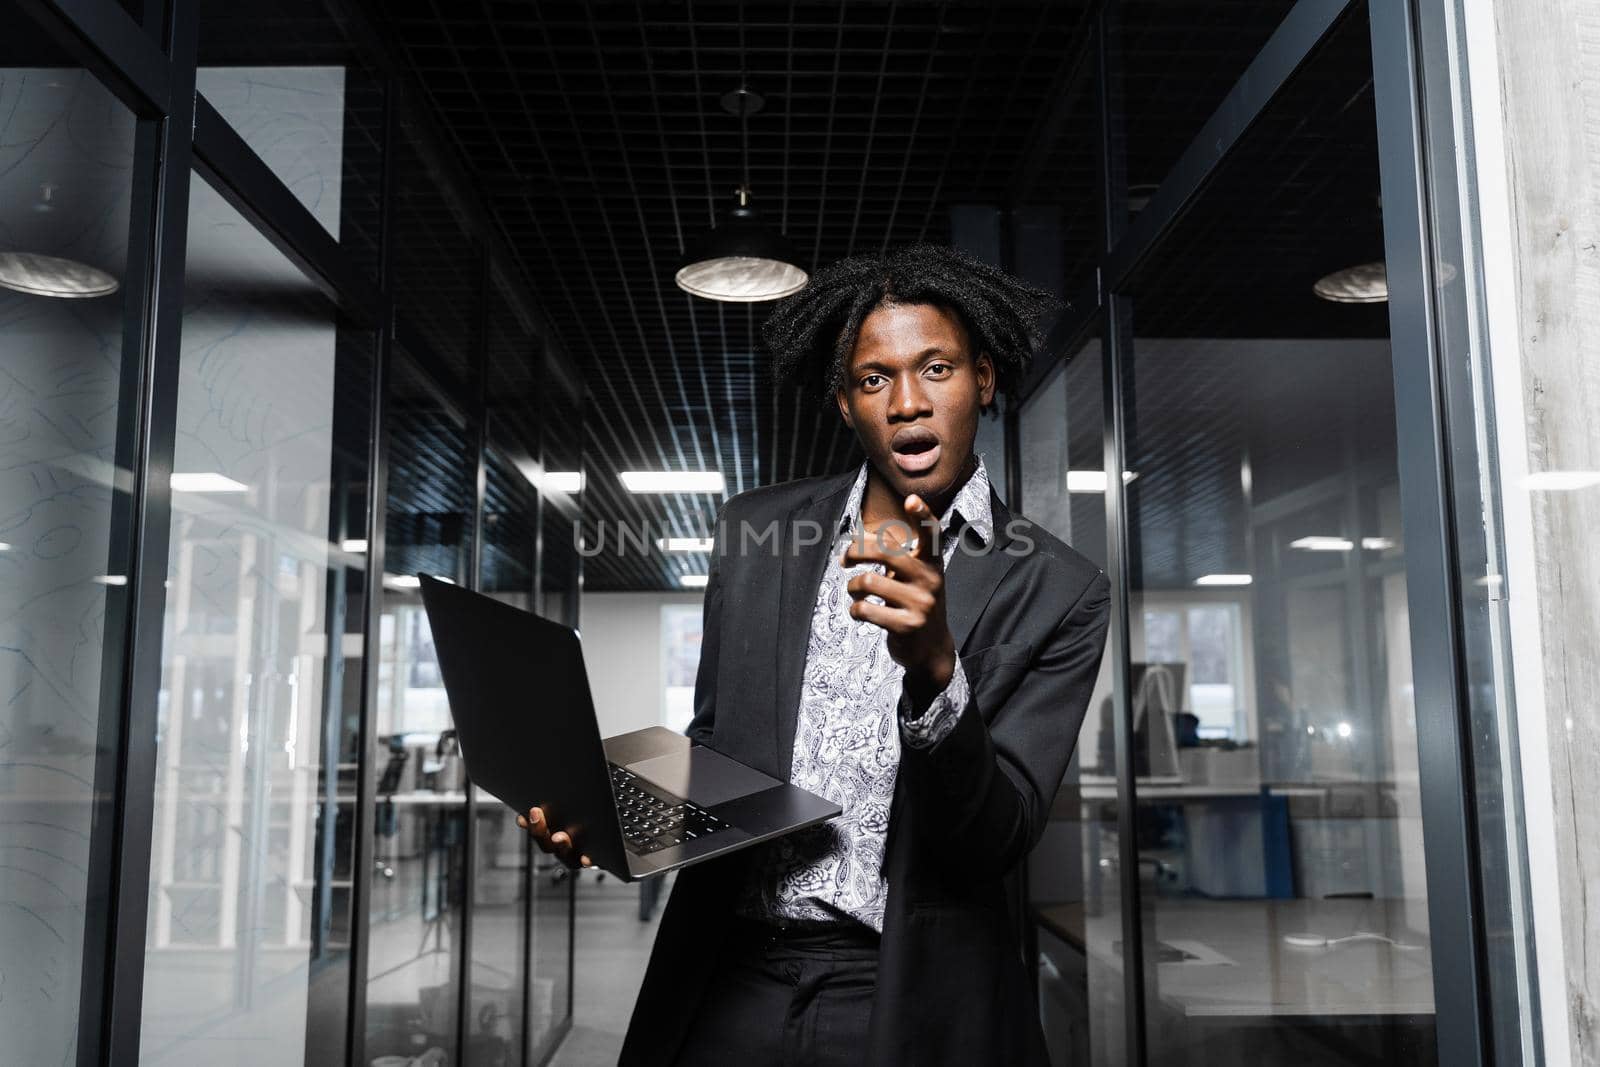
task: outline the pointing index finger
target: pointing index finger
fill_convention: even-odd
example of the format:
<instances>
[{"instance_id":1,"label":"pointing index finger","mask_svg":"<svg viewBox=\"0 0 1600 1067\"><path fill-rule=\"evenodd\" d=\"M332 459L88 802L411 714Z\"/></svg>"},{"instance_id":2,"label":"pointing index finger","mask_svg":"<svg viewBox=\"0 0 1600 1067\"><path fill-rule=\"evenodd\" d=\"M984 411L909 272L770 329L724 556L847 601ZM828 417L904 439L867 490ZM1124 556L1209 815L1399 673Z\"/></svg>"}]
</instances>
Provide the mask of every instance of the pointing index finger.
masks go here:
<instances>
[{"instance_id":1,"label":"pointing index finger","mask_svg":"<svg viewBox=\"0 0 1600 1067\"><path fill-rule=\"evenodd\" d=\"M938 559L937 543L941 532L938 521L925 501L917 494L911 494L904 499L904 510L918 531L915 546L915 557L925 562L936 566Z\"/></svg>"}]
</instances>

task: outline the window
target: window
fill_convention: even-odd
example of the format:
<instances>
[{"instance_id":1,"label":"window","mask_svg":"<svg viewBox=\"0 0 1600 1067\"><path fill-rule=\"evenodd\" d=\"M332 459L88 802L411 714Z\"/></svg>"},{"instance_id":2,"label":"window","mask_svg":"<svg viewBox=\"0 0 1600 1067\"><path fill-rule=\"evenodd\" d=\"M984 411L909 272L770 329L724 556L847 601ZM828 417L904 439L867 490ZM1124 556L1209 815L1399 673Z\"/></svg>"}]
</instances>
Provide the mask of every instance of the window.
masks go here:
<instances>
[{"instance_id":1,"label":"window","mask_svg":"<svg viewBox=\"0 0 1600 1067\"><path fill-rule=\"evenodd\" d=\"M695 681L699 660L702 635L702 607L698 604L668 604L661 607L661 667L662 689L661 724L677 732L685 732L692 718Z\"/></svg>"}]
</instances>

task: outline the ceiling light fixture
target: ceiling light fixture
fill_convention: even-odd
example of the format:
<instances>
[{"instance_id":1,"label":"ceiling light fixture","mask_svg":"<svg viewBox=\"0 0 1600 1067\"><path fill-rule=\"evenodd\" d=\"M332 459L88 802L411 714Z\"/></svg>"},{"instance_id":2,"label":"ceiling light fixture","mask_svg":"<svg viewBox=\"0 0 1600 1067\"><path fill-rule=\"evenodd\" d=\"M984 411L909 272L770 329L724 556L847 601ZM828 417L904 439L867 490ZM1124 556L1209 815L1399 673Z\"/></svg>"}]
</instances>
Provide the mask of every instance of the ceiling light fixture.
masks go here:
<instances>
[{"instance_id":1,"label":"ceiling light fixture","mask_svg":"<svg viewBox=\"0 0 1600 1067\"><path fill-rule=\"evenodd\" d=\"M1347 538L1333 536L1313 535L1299 538L1289 543L1291 548L1307 551L1350 551L1355 547L1354 542Z\"/></svg>"},{"instance_id":2,"label":"ceiling light fixture","mask_svg":"<svg viewBox=\"0 0 1600 1067\"><path fill-rule=\"evenodd\" d=\"M546 471L543 477L543 487L548 491L569 494L577 494L583 491L584 485L584 474L580 471Z\"/></svg>"},{"instance_id":3,"label":"ceiling light fixture","mask_svg":"<svg viewBox=\"0 0 1600 1067\"><path fill-rule=\"evenodd\" d=\"M229 478L217 472L174 472L170 478L170 484L173 491L199 493L245 493L250 488L245 484Z\"/></svg>"},{"instance_id":4,"label":"ceiling light fixture","mask_svg":"<svg viewBox=\"0 0 1600 1067\"><path fill-rule=\"evenodd\" d=\"M710 552L714 541L710 538L682 537L668 537L657 539L657 545L662 551L679 553Z\"/></svg>"},{"instance_id":5,"label":"ceiling light fixture","mask_svg":"<svg viewBox=\"0 0 1600 1067\"><path fill-rule=\"evenodd\" d=\"M530 484L542 492L561 493L570 495L582 492L585 482L583 471L547 471L536 460L526 459L517 462L516 466Z\"/></svg>"},{"instance_id":6,"label":"ceiling light fixture","mask_svg":"<svg viewBox=\"0 0 1600 1067\"><path fill-rule=\"evenodd\" d=\"M679 576L679 585L686 588L705 588L708 583L708 575L704 574L687 574Z\"/></svg>"},{"instance_id":7,"label":"ceiling light fixture","mask_svg":"<svg viewBox=\"0 0 1600 1067\"><path fill-rule=\"evenodd\" d=\"M622 471L619 476L624 488L631 493L723 493L726 488L722 472L712 471Z\"/></svg>"},{"instance_id":8,"label":"ceiling light fixture","mask_svg":"<svg viewBox=\"0 0 1600 1067\"><path fill-rule=\"evenodd\" d=\"M1313 285L1313 293L1322 299L1339 303L1369 304L1387 302L1389 294L1385 262L1377 261L1351 267L1325 275ZM1457 277L1457 270L1447 262L1437 265L1437 284L1441 286L1449 284Z\"/></svg>"},{"instance_id":9,"label":"ceiling light fixture","mask_svg":"<svg viewBox=\"0 0 1600 1067\"><path fill-rule=\"evenodd\" d=\"M1395 544L1394 540L1387 537L1375 536L1373 537L1362 537L1361 542L1361 548L1378 552L1394 548Z\"/></svg>"},{"instance_id":10,"label":"ceiling light fixture","mask_svg":"<svg viewBox=\"0 0 1600 1067\"><path fill-rule=\"evenodd\" d=\"M712 300L738 303L776 300L799 291L808 281L808 273L797 264L797 255L786 237L765 224L751 203L748 138L748 116L762 110L764 98L742 85L722 98L722 107L740 118L743 180L736 190L736 202L722 219L690 246L683 265L675 274L675 283L688 294Z\"/></svg>"},{"instance_id":11,"label":"ceiling light fixture","mask_svg":"<svg viewBox=\"0 0 1600 1067\"><path fill-rule=\"evenodd\" d=\"M1524 480L1525 488L1534 491L1568 491L1586 488L1600 484L1600 471L1584 470L1551 470L1531 473Z\"/></svg>"},{"instance_id":12,"label":"ceiling light fixture","mask_svg":"<svg viewBox=\"0 0 1600 1067\"><path fill-rule=\"evenodd\" d=\"M1319 279L1313 286L1313 292L1317 297L1330 302L1364 304L1387 302L1388 290L1385 262L1377 261L1358 265L1331 273Z\"/></svg>"},{"instance_id":13,"label":"ceiling light fixture","mask_svg":"<svg viewBox=\"0 0 1600 1067\"><path fill-rule=\"evenodd\" d=\"M1251 575L1247 574L1218 573L1204 575L1194 581L1196 586L1249 586L1253 580Z\"/></svg>"},{"instance_id":14,"label":"ceiling light fixture","mask_svg":"<svg viewBox=\"0 0 1600 1067\"><path fill-rule=\"evenodd\" d=\"M1068 470L1066 474L1066 488L1069 493L1102 494L1107 490L1107 480L1105 472L1100 470ZM1136 472L1124 471L1122 476L1124 484L1131 483L1137 476Z\"/></svg>"},{"instance_id":15,"label":"ceiling light fixture","mask_svg":"<svg viewBox=\"0 0 1600 1067\"><path fill-rule=\"evenodd\" d=\"M27 294L60 298L93 298L114 294L120 287L117 279L105 271L71 259L28 252L2 252L0 256L0 286Z\"/></svg>"},{"instance_id":16,"label":"ceiling light fixture","mask_svg":"<svg viewBox=\"0 0 1600 1067\"><path fill-rule=\"evenodd\" d=\"M341 549L345 552L355 554L366 553L368 548L368 543L366 539L352 538L354 539L344 539L341 543Z\"/></svg>"}]
</instances>

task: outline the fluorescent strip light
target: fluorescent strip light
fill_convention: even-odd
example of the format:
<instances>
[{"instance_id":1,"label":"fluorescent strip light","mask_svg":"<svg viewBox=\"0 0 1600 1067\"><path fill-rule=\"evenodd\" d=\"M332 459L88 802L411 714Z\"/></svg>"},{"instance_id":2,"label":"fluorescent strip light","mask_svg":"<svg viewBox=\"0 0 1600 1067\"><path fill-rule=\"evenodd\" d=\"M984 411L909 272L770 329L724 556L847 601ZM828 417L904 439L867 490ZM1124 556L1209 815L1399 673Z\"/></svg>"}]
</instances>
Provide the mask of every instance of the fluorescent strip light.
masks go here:
<instances>
[{"instance_id":1,"label":"fluorescent strip light","mask_svg":"<svg viewBox=\"0 0 1600 1067\"><path fill-rule=\"evenodd\" d=\"M123 586L127 585L128 580L126 575L116 574L107 574L103 575L96 575L91 579L96 583L109 586Z\"/></svg>"},{"instance_id":2,"label":"fluorescent strip light","mask_svg":"<svg viewBox=\"0 0 1600 1067\"><path fill-rule=\"evenodd\" d=\"M245 493L250 488L245 484L229 478L217 472L174 472L170 478L170 485L173 491L200 493Z\"/></svg>"},{"instance_id":3,"label":"fluorescent strip light","mask_svg":"<svg viewBox=\"0 0 1600 1067\"><path fill-rule=\"evenodd\" d=\"M620 473L620 478L626 490L634 494L651 493L722 493L726 490L722 473L717 471L625 471Z\"/></svg>"},{"instance_id":4,"label":"fluorescent strip light","mask_svg":"<svg viewBox=\"0 0 1600 1067\"><path fill-rule=\"evenodd\" d=\"M1196 586L1249 586L1252 582L1252 576L1248 574L1235 574L1220 573L1204 575L1194 581Z\"/></svg>"},{"instance_id":5,"label":"fluorescent strip light","mask_svg":"<svg viewBox=\"0 0 1600 1067\"><path fill-rule=\"evenodd\" d=\"M1600 471L1578 470L1554 470L1531 473L1524 480L1525 487L1532 491L1568 491L1586 488L1600 484Z\"/></svg>"},{"instance_id":6,"label":"fluorescent strip light","mask_svg":"<svg viewBox=\"0 0 1600 1067\"><path fill-rule=\"evenodd\" d=\"M384 575L383 580L384 586L392 589L405 590L416 589L420 587L420 579L415 575L405 574L401 575Z\"/></svg>"},{"instance_id":7,"label":"fluorescent strip light","mask_svg":"<svg viewBox=\"0 0 1600 1067\"><path fill-rule=\"evenodd\" d=\"M340 547L344 552L351 553L366 553L368 549L368 543L366 539L353 538L343 540Z\"/></svg>"},{"instance_id":8,"label":"fluorescent strip light","mask_svg":"<svg viewBox=\"0 0 1600 1067\"><path fill-rule=\"evenodd\" d=\"M8 543L0 542L0 551L5 551L10 550L12 546Z\"/></svg>"},{"instance_id":9,"label":"fluorescent strip light","mask_svg":"<svg viewBox=\"0 0 1600 1067\"><path fill-rule=\"evenodd\" d=\"M584 487L584 473L580 471L553 471L545 473L543 477L544 487L547 491L574 494L582 492Z\"/></svg>"},{"instance_id":10,"label":"fluorescent strip light","mask_svg":"<svg viewBox=\"0 0 1600 1067\"><path fill-rule=\"evenodd\" d=\"M1089 493L1104 494L1107 488L1107 480L1105 472L1100 470L1068 470L1066 476L1066 487L1069 493ZM1138 476L1135 472L1123 471L1123 484L1129 483Z\"/></svg>"},{"instance_id":11,"label":"fluorescent strip light","mask_svg":"<svg viewBox=\"0 0 1600 1067\"><path fill-rule=\"evenodd\" d=\"M1365 537L1361 539L1361 547L1368 550L1379 551L1387 550L1395 547L1395 543L1392 538L1377 536L1379 537Z\"/></svg>"},{"instance_id":12,"label":"fluorescent strip light","mask_svg":"<svg viewBox=\"0 0 1600 1067\"><path fill-rule=\"evenodd\" d=\"M687 574L679 576L679 585L686 588L706 588L708 581L708 575L702 574Z\"/></svg>"},{"instance_id":13,"label":"fluorescent strip light","mask_svg":"<svg viewBox=\"0 0 1600 1067\"><path fill-rule=\"evenodd\" d=\"M659 549L669 552L680 552L684 553L699 552L709 552L713 546L713 538L668 537L658 539L656 543Z\"/></svg>"},{"instance_id":14,"label":"fluorescent strip light","mask_svg":"<svg viewBox=\"0 0 1600 1067\"><path fill-rule=\"evenodd\" d=\"M1354 542L1349 539L1335 536L1312 535L1299 538L1289 543L1291 548L1309 551L1350 551L1355 547Z\"/></svg>"}]
</instances>

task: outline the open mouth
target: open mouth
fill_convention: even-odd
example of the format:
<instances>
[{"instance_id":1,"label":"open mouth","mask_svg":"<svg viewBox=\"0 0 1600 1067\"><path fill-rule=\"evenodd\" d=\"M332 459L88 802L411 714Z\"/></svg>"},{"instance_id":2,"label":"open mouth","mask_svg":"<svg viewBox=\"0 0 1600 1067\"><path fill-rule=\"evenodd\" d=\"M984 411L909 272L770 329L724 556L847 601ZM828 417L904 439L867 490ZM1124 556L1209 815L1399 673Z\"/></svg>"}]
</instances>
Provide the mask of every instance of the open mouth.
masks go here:
<instances>
[{"instance_id":1,"label":"open mouth","mask_svg":"<svg viewBox=\"0 0 1600 1067\"><path fill-rule=\"evenodd\" d=\"M896 465L906 474L918 474L926 472L935 466L940 458L941 448L938 438L931 430L921 426L908 426L900 429L893 436L890 443L891 452Z\"/></svg>"}]
</instances>

